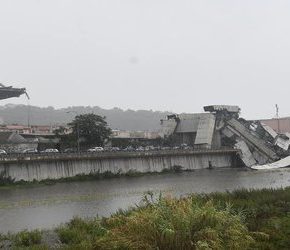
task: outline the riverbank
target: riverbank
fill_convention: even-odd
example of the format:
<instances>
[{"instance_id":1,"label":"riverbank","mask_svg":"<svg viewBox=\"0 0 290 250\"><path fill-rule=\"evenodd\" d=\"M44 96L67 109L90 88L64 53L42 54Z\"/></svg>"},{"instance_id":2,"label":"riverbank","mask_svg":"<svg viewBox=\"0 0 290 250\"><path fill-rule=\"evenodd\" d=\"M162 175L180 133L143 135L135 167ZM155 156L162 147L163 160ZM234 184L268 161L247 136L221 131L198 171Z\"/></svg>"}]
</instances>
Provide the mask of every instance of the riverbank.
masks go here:
<instances>
[{"instance_id":1,"label":"riverbank","mask_svg":"<svg viewBox=\"0 0 290 250\"><path fill-rule=\"evenodd\" d=\"M95 180L99 180L115 178L128 177L137 177L155 175L159 175L169 173L192 172L196 170L184 169L180 166L174 166L170 168L165 168L160 172L141 172L134 170L130 170L125 173L120 172L116 173L112 173L111 171L107 171L103 173L80 174L72 177L68 177L56 179L46 179L39 181L35 180L31 181L26 181L22 180L20 181L16 181L10 177L6 178L0 175L0 189L5 189L13 187L21 188L22 187L31 187L39 185L53 185L58 183L73 182L90 181Z\"/></svg>"},{"instance_id":2,"label":"riverbank","mask_svg":"<svg viewBox=\"0 0 290 250\"><path fill-rule=\"evenodd\" d=\"M0 236L2 246L28 249L46 249L59 247L63 249L114 249L157 249L204 249L208 248L221 249L288 249L290 242L290 188L281 189L245 190L240 190L232 192L191 195L186 198L177 199L170 197L156 197L150 192L144 195L142 205L128 210L121 210L107 218L86 220L77 218L50 231L23 231L17 234L4 235Z\"/></svg>"},{"instance_id":3,"label":"riverbank","mask_svg":"<svg viewBox=\"0 0 290 250\"><path fill-rule=\"evenodd\" d=\"M182 196L186 196L192 193L205 193L233 191L239 189L251 189L278 188L290 186L290 169L283 169L271 171L250 171L238 168L224 169L210 169L197 170L190 172L167 173L152 175L148 175L133 177L108 178L93 180L55 183L47 185L43 184L15 186L0 188L0 233L4 234L10 232L15 233L25 229L33 230L36 229L50 229L54 228L60 224L68 222L74 217L87 218L93 218L97 216L103 217L108 217L120 208L127 209L139 203L143 194L149 190L157 196L160 192L166 195L170 195L177 198Z\"/></svg>"}]
</instances>

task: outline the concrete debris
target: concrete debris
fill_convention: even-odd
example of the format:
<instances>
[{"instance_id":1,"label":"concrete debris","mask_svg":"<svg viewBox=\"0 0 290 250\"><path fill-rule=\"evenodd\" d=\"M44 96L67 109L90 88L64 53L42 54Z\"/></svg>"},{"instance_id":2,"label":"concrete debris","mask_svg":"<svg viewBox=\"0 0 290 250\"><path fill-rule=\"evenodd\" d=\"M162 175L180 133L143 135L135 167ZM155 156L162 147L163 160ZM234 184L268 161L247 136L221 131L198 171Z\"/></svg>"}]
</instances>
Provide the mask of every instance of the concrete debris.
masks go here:
<instances>
[{"instance_id":1,"label":"concrete debris","mask_svg":"<svg viewBox=\"0 0 290 250\"><path fill-rule=\"evenodd\" d=\"M238 113L240 112L240 108L238 106L224 105L209 105L211 106L206 106L204 107L204 111L209 112L218 112L225 111L229 113Z\"/></svg>"},{"instance_id":2,"label":"concrete debris","mask_svg":"<svg viewBox=\"0 0 290 250\"><path fill-rule=\"evenodd\" d=\"M173 119L168 117L168 119L166 120L161 120L161 123L162 129L160 133L161 137L167 137L174 133L175 129L177 125L177 122L175 118Z\"/></svg>"},{"instance_id":3,"label":"concrete debris","mask_svg":"<svg viewBox=\"0 0 290 250\"><path fill-rule=\"evenodd\" d=\"M276 138L278 134L277 133L276 131L269 126L265 124L261 123L260 123L264 130L274 139Z\"/></svg>"},{"instance_id":4,"label":"concrete debris","mask_svg":"<svg viewBox=\"0 0 290 250\"><path fill-rule=\"evenodd\" d=\"M284 135L281 135L277 136L275 141L275 145L286 151L289 149L290 144L290 140L288 136Z\"/></svg>"},{"instance_id":5,"label":"concrete debris","mask_svg":"<svg viewBox=\"0 0 290 250\"><path fill-rule=\"evenodd\" d=\"M230 138L231 138L235 135L234 134L229 128L225 127L224 127L222 131L222 134L227 137Z\"/></svg>"},{"instance_id":6,"label":"concrete debris","mask_svg":"<svg viewBox=\"0 0 290 250\"><path fill-rule=\"evenodd\" d=\"M210 149L212 145L214 131L215 129L215 118L212 114L208 114L201 117L199 121L198 127L194 144L195 145L198 147L203 148Z\"/></svg>"},{"instance_id":7,"label":"concrete debris","mask_svg":"<svg viewBox=\"0 0 290 250\"><path fill-rule=\"evenodd\" d=\"M164 138L171 138L176 145L184 143L198 149L211 149L234 148L239 149L239 155L241 160L245 166L250 167L272 163L286 156L290 155L290 135L277 134L272 128L258 121L248 121L239 117L240 110L239 106L219 105L204 106L206 113L196 114L185 114L168 116L167 119L162 121L162 134Z\"/></svg>"},{"instance_id":8,"label":"concrete debris","mask_svg":"<svg viewBox=\"0 0 290 250\"><path fill-rule=\"evenodd\" d=\"M280 158L276 155L276 154L271 148L267 146L263 140L258 137L253 135L244 125L234 118L230 119L232 120L227 121L228 127L233 133L242 138L255 150L259 151L260 154L264 155L270 159L268 160L270 160L274 161Z\"/></svg>"},{"instance_id":9,"label":"concrete debris","mask_svg":"<svg viewBox=\"0 0 290 250\"><path fill-rule=\"evenodd\" d=\"M290 156L287 157L273 163L263 165L253 166L250 168L257 170L262 170L275 169L289 167L290 165Z\"/></svg>"},{"instance_id":10,"label":"concrete debris","mask_svg":"<svg viewBox=\"0 0 290 250\"><path fill-rule=\"evenodd\" d=\"M240 140L235 144L235 148L240 150L239 156L246 166L250 167L257 164L257 163L250 150L246 143L244 141Z\"/></svg>"},{"instance_id":11,"label":"concrete debris","mask_svg":"<svg viewBox=\"0 0 290 250\"><path fill-rule=\"evenodd\" d=\"M261 154L257 151L254 150L252 153L254 158L257 162L257 164L261 165L265 164L269 162L269 160L265 155Z\"/></svg>"}]
</instances>

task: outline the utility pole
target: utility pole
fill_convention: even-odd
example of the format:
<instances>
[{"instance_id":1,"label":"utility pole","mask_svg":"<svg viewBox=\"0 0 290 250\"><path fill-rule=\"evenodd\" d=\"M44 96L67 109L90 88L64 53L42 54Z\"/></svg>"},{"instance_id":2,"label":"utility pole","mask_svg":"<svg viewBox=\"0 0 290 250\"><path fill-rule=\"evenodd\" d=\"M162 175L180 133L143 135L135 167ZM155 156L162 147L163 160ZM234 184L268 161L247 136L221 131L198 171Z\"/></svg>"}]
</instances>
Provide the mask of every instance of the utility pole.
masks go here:
<instances>
[{"instance_id":1,"label":"utility pole","mask_svg":"<svg viewBox=\"0 0 290 250\"><path fill-rule=\"evenodd\" d=\"M29 101L27 103L27 127L30 128L30 121L31 107Z\"/></svg>"},{"instance_id":2,"label":"utility pole","mask_svg":"<svg viewBox=\"0 0 290 250\"><path fill-rule=\"evenodd\" d=\"M279 113L279 109L278 104L275 105L276 111L276 115L277 123L278 133L280 133L280 126Z\"/></svg>"}]
</instances>

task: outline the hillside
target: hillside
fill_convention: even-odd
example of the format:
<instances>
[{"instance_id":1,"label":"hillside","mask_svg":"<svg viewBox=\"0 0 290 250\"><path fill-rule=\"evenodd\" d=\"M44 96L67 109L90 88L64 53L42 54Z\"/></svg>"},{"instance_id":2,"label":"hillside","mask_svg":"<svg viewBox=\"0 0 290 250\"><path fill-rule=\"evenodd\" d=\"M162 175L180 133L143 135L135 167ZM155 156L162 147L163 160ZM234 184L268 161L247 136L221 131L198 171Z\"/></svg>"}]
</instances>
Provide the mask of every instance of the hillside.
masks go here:
<instances>
[{"instance_id":1,"label":"hillside","mask_svg":"<svg viewBox=\"0 0 290 250\"><path fill-rule=\"evenodd\" d=\"M47 107L43 108L35 106L19 105L13 105L9 104L4 106L0 106L0 122L3 124L20 124L27 125L28 123L32 125L56 125L65 124L71 121L75 115L75 113L67 113L73 111L79 114L92 112L101 116L105 116L108 123L112 129L131 130L135 131L140 130L157 131L160 126L160 119L164 119L170 112L165 112L142 110L135 111L133 110L123 110L118 108L108 109L103 109L99 107L83 107L83 106L58 109L51 107Z\"/></svg>"}]
</instances>

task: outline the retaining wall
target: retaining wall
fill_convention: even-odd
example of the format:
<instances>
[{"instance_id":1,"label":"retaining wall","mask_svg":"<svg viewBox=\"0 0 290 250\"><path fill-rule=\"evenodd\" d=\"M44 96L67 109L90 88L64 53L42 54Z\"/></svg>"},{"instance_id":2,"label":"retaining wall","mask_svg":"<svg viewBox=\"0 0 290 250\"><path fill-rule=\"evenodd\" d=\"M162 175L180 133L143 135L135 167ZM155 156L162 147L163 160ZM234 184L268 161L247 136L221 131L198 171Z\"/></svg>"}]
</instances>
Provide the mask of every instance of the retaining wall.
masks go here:
<instances>
[{"instance_id":1,"label":"retaining wall","mask_svg":"<svg viewBox=\"0 0 290 250\"><path fill-rule=\"evenodd\" d=\"M17 181L23 180L26 181L31 181L35 180L40 181L46 179L55 179L73 177L82 174L86 175L110 172L114 174L125 173L132 171L143 173L158 172L178 166L182 167L183 170L192 170L213 167L211 168L235 167L236 150L219 150L195 151L191 151L149 152L143 152L139 153L133 152L128 152L85 154L67 154L18 156L0 159L0 173L5 178L11 177Z\"/></svg>"}]
</instances>

